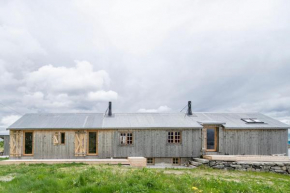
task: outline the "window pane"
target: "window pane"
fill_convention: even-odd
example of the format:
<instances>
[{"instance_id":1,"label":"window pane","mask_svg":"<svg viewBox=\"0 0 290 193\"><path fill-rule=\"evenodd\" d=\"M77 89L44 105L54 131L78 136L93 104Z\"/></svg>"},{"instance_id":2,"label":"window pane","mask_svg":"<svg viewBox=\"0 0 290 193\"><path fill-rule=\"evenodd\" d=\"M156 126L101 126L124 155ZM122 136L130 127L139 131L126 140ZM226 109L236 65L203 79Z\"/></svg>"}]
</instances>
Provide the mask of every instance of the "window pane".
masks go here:
<instances>
[{"instance_id":1,"label":"window pane","mask_svg":"<svg viewBox=\"0 0 290 193\"><path fill-rule=\"evenodd\" d=\"M153 163L153 158L147 158L147 164L153 164L154 162Z\"/></svg>"},{"instance_id":2,"label":"window pane","mask_svg":"<svg viewBox=\"0 0 290 193\"><path fill-rule=\"evenodd\" d=\"M93 154L97 153L97 133L95 132L89 132L89 153L93 153Z\"/></svg>"},{"instance_id":3,"label":"window pane","mask_svg":"<svg viewBox=\"0 0 290 193\"><path fill-rule=\"evenodd\" d=\"M207 129L207 149L215 149L215 129Z\"/></svg>"},{"instance_id":4,"label":"window pane","mask_svg":"<svg viewBox=\"0 0 290 193\"><path fill-rule=\"evenodd\" d=\"M132 144L133 138L132 137L132 133L127 133L127 144Z\"/></svg>"},{"instance_id":5,"label":"window pane","mask_svg":"<svg viewBox=\"0 0 290 193\"><path fill-rule=\"evenodd\" d=\"M181 132L177 131L179 132L175 131L177 132L168 132L168 143L181 143Z\"/></svg>"},{"instance_id":6,"label":"window pane","mask_svg":"<svg viewBox=\"0 0 290 193\"><path fill-rule=\"evenodd\" d=\"M179 165L179 158L173 158L173 164L178 165Z\"/></svg>"},{"instance_id":7,"label":"window pane","mask_svg":"<svg viewBox=\"0 0 290 193\"><path fill-rule=\"evenodd\" d=\"M31 132L25 132L25 154L32 154L33 144L33 133Z\"/></svg>"},{"instance_id":8,"label":"window pane","mask_svg":"<svg viewBox=\"0 0 290 193\"><path fill-rule=\"evenodd\" d=\"M65 144L65 133L61 133L61 144Z\"/></svg>"}]
</instances>

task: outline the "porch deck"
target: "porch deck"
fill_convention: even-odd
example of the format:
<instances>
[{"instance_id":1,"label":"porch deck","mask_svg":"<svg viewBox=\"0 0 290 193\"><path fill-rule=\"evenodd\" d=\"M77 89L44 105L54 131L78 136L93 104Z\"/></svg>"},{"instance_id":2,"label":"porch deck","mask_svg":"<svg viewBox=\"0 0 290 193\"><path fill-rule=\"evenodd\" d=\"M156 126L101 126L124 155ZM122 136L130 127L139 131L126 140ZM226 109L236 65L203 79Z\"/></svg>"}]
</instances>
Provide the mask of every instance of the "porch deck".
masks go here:
<instances>
[{"instance_id":1,"label":"porch deck","mask_svg":"<svg viewBox=\"0 0 290 193\"><path fill-rule=\"evenodd\" d=\"M0 162L0 165L19 164L25 163L26 164L39 164L41 163L46 164L50 164L69 163L76 163L95 164L115 164L130 165L129 161L126 159L23 159L15 160L11 159L13 160L4 160Z\"/></svg>"},{"instance_id":2,"label":"porch deck","mask_svg":"<svg viewBox=\"0 0 290 193\"><path fill-rule=\"evenodd\" d=\"M257 155L205 155L202 157L209 160L224 161L244 161L261 162L290 162L290 158L287 156L275 156Z\"/></svg>"},{"instance_id":3,"label":"porch deck","mask_svg":"<svg viewBox=\"0 0 290 193\"><path fill-rule=\"evenodd\" d=\"M76 163L95 164L105 164L116 165L120 164L123 165L127 165L139 167L145 167L146 165L146 158L140 157L130 157L127 159L22 159L14 160L12 159L0 161L0 165L20 164L24 163L27 164L51 164L70 163Z\"/></svg>"}]
</instances>

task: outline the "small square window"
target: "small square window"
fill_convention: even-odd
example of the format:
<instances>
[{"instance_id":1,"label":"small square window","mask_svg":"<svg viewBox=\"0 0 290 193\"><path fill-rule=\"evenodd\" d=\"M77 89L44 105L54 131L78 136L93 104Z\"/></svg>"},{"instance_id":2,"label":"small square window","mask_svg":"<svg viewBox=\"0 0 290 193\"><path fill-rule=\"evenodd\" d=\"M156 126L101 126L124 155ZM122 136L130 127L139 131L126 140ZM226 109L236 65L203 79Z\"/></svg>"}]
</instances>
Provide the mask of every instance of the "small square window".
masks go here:
<instances>
[{"instance_id":1,"label":"small square window","mask_svg":"<svg viewBox=\"0 0 290 193\"><path fill-rule=\"evenodd\" d=\"M180 158L173 158L173 163L172 161L173 165L180 165Z\"/></svg>"},{"instance_id":2,"label":"small square window","mask_svg":"<svg viewBox=\"0 0 290 193\"><path fill-rule=\"evenodd\" d=\"M154 165L154 158L147 158L147 165Z\"/></svg>"},{"instance_id":3,"label":"small square window","mask_svg":"<svg viewBox=\"0 0 290 193\"><path fill-rule=\"evenodd\" d=\"M181 143L181 132L179 131L170 132L172 131L168 132L168 143Z\"/></svg>"},{"instance_id":4,"label":"small square window","mask_svg":"<svg viewBox=\"0 0 290 193\"><path fill-rule=\"evenodd\" d=\"M132 145L133 143L133 134L131 133L120 133L120 144L123 145Z\"/></svg>"}]
</instances>

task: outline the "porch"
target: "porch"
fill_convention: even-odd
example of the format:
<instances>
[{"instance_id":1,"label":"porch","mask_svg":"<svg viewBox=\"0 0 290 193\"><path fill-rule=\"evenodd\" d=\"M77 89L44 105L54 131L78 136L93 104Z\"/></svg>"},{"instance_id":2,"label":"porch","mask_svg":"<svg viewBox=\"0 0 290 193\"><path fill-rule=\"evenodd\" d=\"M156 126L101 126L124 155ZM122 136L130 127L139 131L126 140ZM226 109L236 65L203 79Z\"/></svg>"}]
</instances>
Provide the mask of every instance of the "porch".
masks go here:
<instances>
[{"instance_id":1,"label":"porch","mask_svg":"<svg viewBox=\"0 0 290 193\"><path fill-rule=\"evenodd\" d=\"M12 159L1 161L0 160L0 165L20 164L52 164L71 163L75 163L94 164L105 164L116 165L120 164L123 165L127 165L137 167L146 167L146 158L142 157L129 157L126 159L20 159L18 160Z\"/></svg>"}]
</instances>

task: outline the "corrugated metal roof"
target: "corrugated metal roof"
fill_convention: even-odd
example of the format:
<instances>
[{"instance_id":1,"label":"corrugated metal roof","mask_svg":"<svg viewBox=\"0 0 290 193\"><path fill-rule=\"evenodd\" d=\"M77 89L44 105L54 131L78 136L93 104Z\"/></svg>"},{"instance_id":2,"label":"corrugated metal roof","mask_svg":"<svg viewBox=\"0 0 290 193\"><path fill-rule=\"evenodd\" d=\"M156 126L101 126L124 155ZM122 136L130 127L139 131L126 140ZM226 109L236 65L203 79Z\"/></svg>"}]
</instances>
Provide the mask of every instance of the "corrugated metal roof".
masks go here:
<instances>
[{"instance_id":1,"label":"corrugated metal roof","mask_svg":"<svg viewBox=\"0 0 290 193\"><path fill-rule=\"evenodd\" d=\"M186 116L185 114L181 113L118 113L111 117L106 116L104 119L103 124L103 128L202 128L202 126L195 121L195 117L193 116Z\"/></svg>"},{"instance_id":2,"label":"corrugated metal roof","mask_svg":"<svg viewBox=\"0 0 290 193\"><path fill-rule=\"evenodd\" d=\"M40 113L38 114L26 114L19 119L15 123L8 127L8 129L55 129L57 128L62 129L60 128L68 129L91 128L101 128L102 126L103 113L47 113L49 114Z\"/></svg>"},{"instance_id":3,"label":"corrugated metal roof","mask_svg":"<svg viewBox=\"0 0 290 193\"><path fill-rule=\"evenodd\" d=\"M188 116L183 113L116 113L111 117L105 116L101 113L71 113L45 114L39 113L41 114L26 114L8 128L9 129L79 129L83 128L94 129L134 128L200 128L206 124L222 124L227 129L283 129L290 128L290 126L279 121L259 113L196 113L192 116ZM256 118L266 123L263 124L259 123L247 123L241 120L243 118Z\"/></svg>"},{"instance_id":4,"label":"corrugated metal roof","mask_svg":"<svg viewBox=\"0 0 290 193\"><path fill-rule=\"evenodd\" d=\"M233 129L273 129L290 128L290 126L270 117L264 115L260 113L194 113L197 117L197 119L205 119L200 121L209 121L226 123L222 125L228 129L232 128ZM240 119L242 119L243 118L256 118L264 122L265 123L247 123Z\"/></svg>"}]
</instances>

